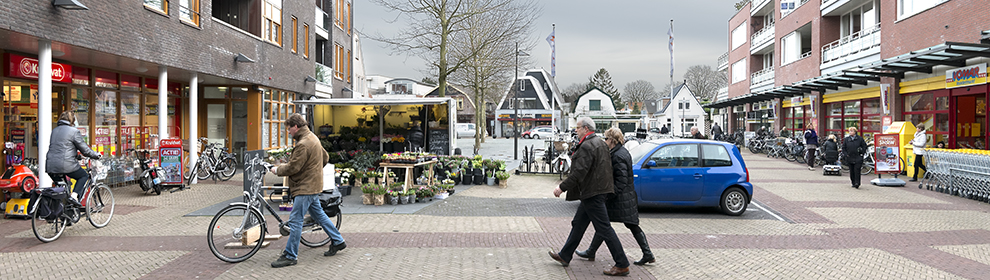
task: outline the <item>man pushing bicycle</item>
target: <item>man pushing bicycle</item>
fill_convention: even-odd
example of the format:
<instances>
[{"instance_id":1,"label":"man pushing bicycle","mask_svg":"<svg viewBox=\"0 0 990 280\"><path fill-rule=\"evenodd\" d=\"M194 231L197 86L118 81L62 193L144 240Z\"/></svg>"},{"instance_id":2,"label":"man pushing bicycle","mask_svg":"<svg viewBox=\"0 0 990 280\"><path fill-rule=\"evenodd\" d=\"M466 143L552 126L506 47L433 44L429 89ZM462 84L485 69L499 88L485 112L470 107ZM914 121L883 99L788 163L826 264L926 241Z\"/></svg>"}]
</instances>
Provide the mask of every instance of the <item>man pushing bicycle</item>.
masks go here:
<instances>
[{"instance_id":1,"label":"man pushing bicycle","mask_svg":"<svg viewBox=\"0 0 990 280\"><path fill-rule=\"evenodd\" d=\"M294 139L294 147L287 163L273 166L270 171L279 176L287 177L287 186L292 197L293 205L288 223L290 230L289 238L285 250L279 258L271 264L273 268L289 266L297 264L297 254L302 232L302 225L305 214L308 212L313 219L320 224L332 241L324 256L333 256L339 251L347 248L343 238L337 229L321 207L319 196L323 188L323 167L329 160L329 155L322 147L317 137L309 129L306 121L301 114L296 113L289 116L285 123L288 132Z\"/></svg>"}]
</instances>

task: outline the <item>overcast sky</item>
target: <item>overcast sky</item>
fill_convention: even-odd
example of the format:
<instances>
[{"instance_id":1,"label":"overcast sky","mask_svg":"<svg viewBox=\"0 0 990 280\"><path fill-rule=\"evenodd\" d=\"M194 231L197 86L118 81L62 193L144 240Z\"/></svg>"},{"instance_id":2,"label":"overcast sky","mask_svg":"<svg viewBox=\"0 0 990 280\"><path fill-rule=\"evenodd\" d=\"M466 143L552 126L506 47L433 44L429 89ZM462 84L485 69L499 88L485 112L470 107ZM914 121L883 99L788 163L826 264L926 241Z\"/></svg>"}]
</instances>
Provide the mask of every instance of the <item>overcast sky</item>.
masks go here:
<instances>
[{"instance_id":1,"label":"overcast sky","mask_svg":"<svg viewBox=\"0 0 990 280\"><path fill-rule=\"evenodd\" d=\"M585 83L600 67L609 70L614 86L621 92L627 83L642 79L650 82L658 89L670 81L670 57L667 47L667 32L672 18L674 22L675 48L675 80L681 80L686 69L693 65L709 65L714 68L718 57L727 51L728 21L735 13L732 0L622 0L600 1L574 0L536 0L543 8L543 13L536 21L532 40L538 44L531 54L536 68L550 69L550 46L545 40L552 30L552 24L556 24L556 82L562 88L574 83ZM383 43L361 37L366 74L419 79L425 77L426 63L417 57L409 57L404 54L392 54ZM395 35L404 25L401 21L389 24L399 14L388 12L383 8L367 0L354 0L354 25L363 34Z\"/></svg>"}]
</instances>

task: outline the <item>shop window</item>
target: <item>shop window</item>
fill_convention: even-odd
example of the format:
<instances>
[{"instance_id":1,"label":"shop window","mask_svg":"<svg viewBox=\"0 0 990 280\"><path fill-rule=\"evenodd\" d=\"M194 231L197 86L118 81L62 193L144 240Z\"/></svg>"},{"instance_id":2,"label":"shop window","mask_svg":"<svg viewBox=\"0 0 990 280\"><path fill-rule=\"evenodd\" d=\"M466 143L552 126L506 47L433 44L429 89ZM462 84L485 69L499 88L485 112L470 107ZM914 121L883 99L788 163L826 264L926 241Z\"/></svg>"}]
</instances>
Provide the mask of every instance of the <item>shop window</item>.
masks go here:
<instances>
[{"instance_id":1,"label":"shop window","mask_svg":"<svg viewBox=\"0 0 990 280\"><path fill-rule=\"evenodd\" d=\"M116 91L103 90L99 90L96 94L94 109L94 137L95 141L93 144L96 151L104 154L115 155L117 151L116 148L116 143L118 143L117 135L117 124L118 100Z\"/></svg>"},{"instance_id":2,"label":"shop window","mask_svg":"<svg viewBox=\"0 0 990 280\"><path fill-rule=\"evenodd\" d=\"M295 98L295 94L276 90L266 89L264 91L263 119L262 136L262 144L264 149L274 149L287 147L292 145L291 137L288 133L284 125L285 121L292 112L295 112L295 105L291 103Z\"/></svg>"},{"instance_id":3,"label":"shop window","mask_svg":"<svg viewBox=\"0 0 990 280\"><path fill-rule=\"evenodd\" d=\"M198 26L200 21L200 0L179 0L180 6L180 19L181 19L194 25Z\"/></svg>"},{"instance_id":4,"label":"shop window","mask_svg":"<svg viewBox=\"0 0 990 280\"><path fill-rule=\"evenodd\" d=\"M120 83L120 89L123 90L137 91L140 90L140 77L122 74L119 75Z\"/></svg>"},{"instance_id":5,"label":"shop window","mask_svg":"<svg viewBox=\"0 0 990 280\"><path fill-rule=\"evenodd\" d=\"M95 86L100 87L108 88L112 88L116 89L118 86L117 73L106 71L94 70L95 82Z\"/></svg>"},{"instance_id":6,"label":"shop window","mask_svg":"<svg viewBox=\"0 0 990 280\"><path fill-rule=\"evenodd\" d=\"M141 95L136 93L120 93L120 128L121 148L125 150L127 149L142 148L140 135L141 129L140 117L141 109Z\"/></svg>"},{"instance_id":7,"label":"shop window","mask_svg":"<svg viewBox=\"0 0 990 280\"><path fill-rule=\"evenodd\" d=\"M144 6L159 11L163 13L168 14L168 0L144 0Z\"/></svg>"},{"instance_id":8,"label":"shop window","mask_svg":"<svg viewBox=\"0 0 990 280\"><path fill-rule=\"evenodd\" d=\"M282 39L281 28L282 24L281 21L282 15L281 8L281 1L279 0L271 1L273 0L267 0L262 2L262 14L263 18L262 27L262 38L267 41L275 44L281 46Z\"/></svg>"},{"instance_id":9,"label":"shop window","mask_svg":"<svg viewBox=\"0 0 990 280\"><path fill-rule=\"evenodd\" d=\"M87 86L90 84L90 68L76 67L75 65L72 69L72 83L76 85L80 85Z\"/></svg>"},{"instance_id":10,"label":"shop window","mask_svg":"<svg viewBox=\"0 0 990 280\"><path fill-rule=\"evenodd\" d=\"M844 110L844 115L859 115L860 113L860 101L846 101L843 106Z\"/></svg>"},{"instance_id":11,"label":"shop window","mask_svg":"<svg viewBox=\"0 0 990 280\"><path fill-rule=\"evenodd\" d=\"M90 89L73 88L71 92L71 102L68 109L74 112L76 116L76 126L81 132L86 143L90 143L89 137L91 132L90 129L90 119L89 115L90 109Z\"/></svg>"},{"instance_id":12,"label":"shop window","mask_svg":"<svg viewBox=\"0 0 990 280\"><path fill-rule=\"evenodd\" d=\"M904 112L926 111L934 110L933 97L933 93L924 93L922 94L917 94L909 95L905 96L904 101ZM947 106L947 98L945 102Z\"/></svg>"}]
</instances>

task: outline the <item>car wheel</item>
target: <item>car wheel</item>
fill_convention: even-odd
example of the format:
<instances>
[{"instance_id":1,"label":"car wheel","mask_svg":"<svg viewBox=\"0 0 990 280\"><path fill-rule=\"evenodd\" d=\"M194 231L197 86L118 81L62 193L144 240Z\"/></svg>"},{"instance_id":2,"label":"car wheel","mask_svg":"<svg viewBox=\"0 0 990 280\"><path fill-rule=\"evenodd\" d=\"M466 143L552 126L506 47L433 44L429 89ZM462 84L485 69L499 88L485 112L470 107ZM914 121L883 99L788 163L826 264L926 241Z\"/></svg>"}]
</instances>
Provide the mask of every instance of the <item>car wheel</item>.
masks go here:
<instances>
[{"instance_id":1,"label":"car wheel","mask_svg":"<svg viewBox=\"0 0 990 280\"><path fill-rule=\"evenodd\" d=\"M722 195L720 202L720 207L723 212L727 215L734 216L738 216L744 213L748 205L747 197L745 193L742 189L735 187L727 189Z\"/></svg>"},{"instance_id":2,"label":"car wheel","mask_svg":"<svg viewBox=\"0 0 990 280\"><path fill-rule=\"evenodd\" d=\"M537 135L534 135L533 138L536 139L540 139L540 137L537 133Z\"/></svg>"}]
</instances>

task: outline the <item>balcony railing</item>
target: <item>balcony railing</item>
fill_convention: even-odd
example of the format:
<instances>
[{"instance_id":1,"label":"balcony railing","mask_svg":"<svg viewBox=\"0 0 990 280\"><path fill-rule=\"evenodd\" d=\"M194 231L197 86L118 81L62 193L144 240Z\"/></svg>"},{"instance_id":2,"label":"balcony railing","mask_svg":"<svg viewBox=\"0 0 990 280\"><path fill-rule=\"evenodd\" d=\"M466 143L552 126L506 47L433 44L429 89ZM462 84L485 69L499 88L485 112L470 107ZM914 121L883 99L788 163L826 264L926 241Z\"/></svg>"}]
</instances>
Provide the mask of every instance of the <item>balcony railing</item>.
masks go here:
<instances>
[{"instance_id":1,"label":"balcony railing","mask_svg":"<svg viewBox=\"0 0 990 280\"><path fill-rule=\"evenodd\" d=\"M775 24L771 23L760 30L754 33L751 37L751 51L761 48L766 42L774 40L774 25Z\"/></svg>"},{"instance_id":2,"label":"balcony railing","mask_svg":"<svg viewBox=\"0 0 990 280\"><path fill-rule=\"evenodd\" d=\"M721 71L728 68L728 53L726 52L719 56L717 60L717 71Z\"/></svg>"},{"instance_id":3,"label":"balcony railing","mask_svg":"<svg viewBox=\"0 0 990 280\"><path fill-rule=\"evenodd\" d=\"M775 76L775 72L773 67L768 67L756 72L751 75L751 86L758 86L762 85L767 82L772 82Z\"/></svg>"},{"instance_id":4,"label":"balcony railing","mask_svg":"<svg viewBox=\"0 0 990 280\"><path fill-rule=\"evenodd\" d=\"M756 0L751 2L753 4L751 7L751 14L754 14L762 8L767 2L771 2L771 0ZM773 9L770 10L773 11Z\"/></svg>"},{"instance_id":5,"label":"balcony railing","mask_svg":"<svg viewBox=\"0 0 990 280\"><path fill-rule=\"evenodd\" d=\"M331 84L333 79L333 70L332 68L319 63L315 63L316 67L315 68L315 78L320 82L327 84Z\"/></svg>"},{"instance_id":6,"label":"balcony railing","mask_svg":"<svg viewBox=\"0 0 990 280\"><path fill-rule=\"evenodd\" d=\"M797 9L805 3L806 3L810 0L795 0L795 5L793 9L785 9L787 10L782 9L781 12L781 18L796 10Z\"/></svg>"},{"instance_id":7,"label":"balcony railing","mask_svg":"<svg viewBox=\"0 0 990 280\"><path fill-rule=\"evenodd\" d=\"M860 31L844 37L825 45L822 48L822 64L837 60L860 52L870 50L876 48L878 51L881 43L881 29L879 23L872 28L866 29Z\"/></svg>"},{"instance_id":8,"label":"balcony railing","mask_svg":"<svg viewBox=\"0 0 990 280\"><path fill-rule=\"evenodd\" d=\"M726 100L728 99L728 87L722 87L720 88L719 88L716 94L715 99L713 102L715 101Z\"/></svg>"}]
</instances>

